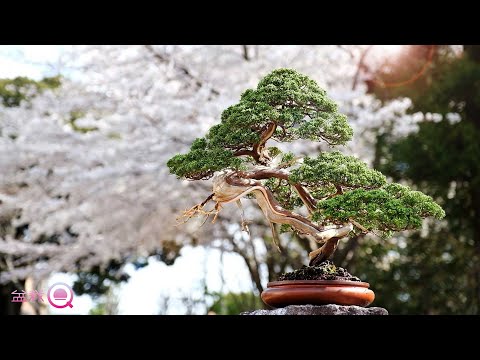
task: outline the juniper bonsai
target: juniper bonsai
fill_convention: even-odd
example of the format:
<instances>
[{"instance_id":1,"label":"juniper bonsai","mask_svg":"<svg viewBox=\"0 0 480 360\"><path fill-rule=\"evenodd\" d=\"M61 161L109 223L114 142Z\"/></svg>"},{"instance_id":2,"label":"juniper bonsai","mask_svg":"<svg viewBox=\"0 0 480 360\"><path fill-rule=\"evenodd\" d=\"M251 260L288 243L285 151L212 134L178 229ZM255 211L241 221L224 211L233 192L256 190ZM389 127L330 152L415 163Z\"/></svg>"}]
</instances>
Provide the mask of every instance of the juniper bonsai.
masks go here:
<instances>
[{"instance_id":1,"label":"juniper bonsai","mask_svg":"<svg viewBox=\"0 0 480 360\"><path fill-rule=\"evenodd\" d=\"M290 142L300 139L327 143L330 147L346 144L354 135L345 115L338 112L337 105L315 81L291 69L277 69L263 78L255 89L248 89L242 94L239 102L223 111L220 123L212 127L205 136L194 141L189 152L172 156L167 165L172 173L183 179L198 180L213 178L213 193L203 202L184 212L185 221L196 215L214 216L212 222L216 219L223 204L235 202L241 207L240 199L249 195L254 197L271 226L275 239L277 239L273 223L282 224L282 230L311 236L321 247L309 253L310 265L317 265L331 256L336 249L340 239L352 234L375 232L387 237L397 231L419 228L423 218L431 216L441 219L445 214L441 207L429 196L396 183L388 183L385 176L353 156L347 156L337 151L321 152L318 156L300 158L291 153L282 153L277 147L267 147L267 141ZM209 200L215 202L215 207L208 211L204 209ZM248 230L242 216L242 228ZM301 207L306 208L301 215Z\"/></svg>"}]
</instances>

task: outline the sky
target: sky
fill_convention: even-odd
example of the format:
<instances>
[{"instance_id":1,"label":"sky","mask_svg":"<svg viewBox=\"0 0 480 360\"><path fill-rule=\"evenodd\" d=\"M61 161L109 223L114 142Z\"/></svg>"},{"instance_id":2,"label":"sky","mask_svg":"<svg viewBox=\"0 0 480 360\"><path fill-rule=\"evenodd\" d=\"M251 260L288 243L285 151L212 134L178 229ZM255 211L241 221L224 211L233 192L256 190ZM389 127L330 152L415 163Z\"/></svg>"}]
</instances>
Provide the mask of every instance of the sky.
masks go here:
<instances>
[{"instance_id":1,"label":"sky","mask_svg":"<svg viewBox=\"0 0 480 360\"><path fill-rule=\"evenodd\" d=\"M148 266L135 271L132 265L126 265L126 271L130 276L129 282L120 285L115 291L119 299L119 314L158 314L161 302L167 297L172 297L167 314L184 314L185 307L180 301L174 299L190 294L193 298L203 296L203 287L205 283L209 291L238 292L253 290L249 274L243 259L238 254L228 253L223 254L223 273L224 281L222 286L221 274L222 264L220 251L216 249L208 249L201 247L184 247L181 251L181 255L172 266L168 266L161 261L151 260ZM23 76L40 79L44 76L55 75L62 64L62 55L71 47L67 45L0 45L0 78ZM95 303L89 295L74 296L72 302L73 308L68 308L59 309L49 306L49 314L87 314ZM48 278L47 288L58 282L63 282L72 286L76 275L57 273ZM198 313L203 310L197 309Z\"/></svg>"},{"instance_id":2,"label":"sky","mask_svg":"<svg viewBox=\"0 0 480 360\"><path fill-rule=\"evenodd\" d=\"M67 50L69 46L59 45L0 45L0 78L20 76L27 76L35 79L39 79L43 76L51 74L60 63L62 54Z\"/></svg>"}]
</instances>

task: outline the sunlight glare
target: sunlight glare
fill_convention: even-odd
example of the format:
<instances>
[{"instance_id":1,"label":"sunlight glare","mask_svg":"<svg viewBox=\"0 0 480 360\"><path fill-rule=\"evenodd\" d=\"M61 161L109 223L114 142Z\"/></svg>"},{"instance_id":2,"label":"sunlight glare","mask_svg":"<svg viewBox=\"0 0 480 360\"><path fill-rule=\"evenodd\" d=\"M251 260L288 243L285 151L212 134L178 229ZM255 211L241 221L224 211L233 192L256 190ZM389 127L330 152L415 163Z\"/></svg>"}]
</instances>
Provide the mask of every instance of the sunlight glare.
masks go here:
<instances>
[{"instance_id":1,"label":"sunlight glare","mask_svg":"<svg viewBox=\"0 0 480 360\"><path fill-rule=\"evenodd\" d=\"M377 48L379 53L383 54L382 55L390 57L399 53L402 49L403 45L377 45L376 48Z\"/></svg>"}]
</instances>

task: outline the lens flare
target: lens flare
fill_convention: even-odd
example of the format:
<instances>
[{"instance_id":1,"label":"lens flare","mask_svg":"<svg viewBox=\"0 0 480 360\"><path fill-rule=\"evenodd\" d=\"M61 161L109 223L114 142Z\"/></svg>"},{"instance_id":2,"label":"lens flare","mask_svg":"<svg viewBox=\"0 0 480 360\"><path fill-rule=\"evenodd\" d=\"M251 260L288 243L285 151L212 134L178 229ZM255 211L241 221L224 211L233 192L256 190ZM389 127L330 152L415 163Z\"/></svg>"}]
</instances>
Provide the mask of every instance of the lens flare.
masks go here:
<instances>
[{"instance_id":1,"label":"lens flare","mask_svg":"<svg viewBox=\"0 0 480 360\"><path fill-rule=\"evenodd\" d=\"M385 56L389 56L387 57L393 56L397 54L402 51L402 49L403 45L377 45L376 48L378 48L378 52Z\"/></svg>"},{"instance_id":2,"label":"lens flare","mask_svg":"<svg viewBox=\"0 0 480 360\"><path fill-rule=\"evenodd\" d=\"M435 52L435 45L430 45L425 60L422 65L417 71L413 72L409 78L402 81L392 82L387 82L382 79L378 78L371 80L378 85L385 88L388 87L395 87L404 86L412 83L419 79L425 72L429 67L432 62L433 56ZM399 55L403 49L403 45L379 45L375 47L377 52L381 53L383 57L388 58L392 58Z\"/></svg>"}]
</instances>

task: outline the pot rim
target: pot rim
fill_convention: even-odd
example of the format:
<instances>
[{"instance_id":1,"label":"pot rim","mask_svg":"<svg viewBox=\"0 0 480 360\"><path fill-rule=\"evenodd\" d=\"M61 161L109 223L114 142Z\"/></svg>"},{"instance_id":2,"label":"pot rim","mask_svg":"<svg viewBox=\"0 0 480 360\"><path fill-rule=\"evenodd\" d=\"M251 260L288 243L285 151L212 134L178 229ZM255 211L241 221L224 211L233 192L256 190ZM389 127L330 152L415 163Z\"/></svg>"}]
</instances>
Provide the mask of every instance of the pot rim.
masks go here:
<instances>
[{"instance_id":1,"label":"pot rim","mask_svg":"<svg viewBox=\"0 0 480 360\"><path fill-rule=\"evenodd\" d=\"M303 287L306 285L313 286L340 286L338 287L347 286L351 286L369 288L370 284L365 282L358 281L344 280L286 280L284 281L275 281L267 283L268 288L276 287L291 286L299 285Z\"/></svg>"}]
</instances>

